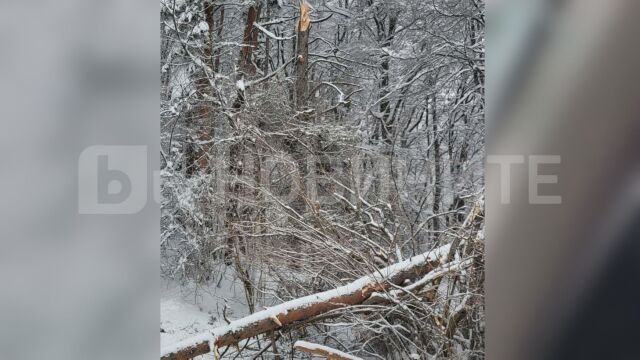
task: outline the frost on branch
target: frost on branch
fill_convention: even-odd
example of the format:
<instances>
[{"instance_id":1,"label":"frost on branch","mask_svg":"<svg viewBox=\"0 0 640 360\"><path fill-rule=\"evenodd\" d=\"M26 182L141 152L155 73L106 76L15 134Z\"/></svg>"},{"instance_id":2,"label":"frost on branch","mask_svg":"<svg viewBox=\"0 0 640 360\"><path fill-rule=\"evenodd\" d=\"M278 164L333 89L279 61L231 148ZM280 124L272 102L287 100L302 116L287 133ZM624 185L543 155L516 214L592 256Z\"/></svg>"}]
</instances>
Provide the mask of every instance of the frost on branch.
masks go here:
<instances>
[{"instance_id":1,"label":"frost on branch","mask_svg":"<svg viewBox=\"0 0 640 360\"><path fill-rule=\"evenodd\" d=\"M181 359L187 359L209 352L213 348L218 348L235 345L240 341L302 321L306 321L335 309L361 304L369 298L373 293L386 291L395 286L403 284L406 280L414 278L433 270L448 253L451 246L445 245L433 250L377 271L338 288L289 301L253 314L244 318L232 322L225 326L213 329L210 334L203 334L162 350L161 354L162 360Z\"/></svg>"},{"instance_id":2,"label":"frost on branch","mask_svg":"<svg viewBox=\"0 0 640 360\"><path fill-rule=\"evenodd\" d=\"M484 355L484 245L482 196L484 188L484 3L480 0L326 1L180 0L161 2L161 202L161 277L182 296L170 302L192 309L183 319L181 311L163 307L163 314L176 310L163 319L162 347L169 353L182 349L185 357L208 351L223 358L302 358L309 356L292 347L300 339L363 357L394 360L455 358L482 359ZM450 249L426 268L395 279L387 271L433 248Z\"/></svg>"},{"instance_id":3,"label":"frost on branch","mask_svg":"<svg viewBox=\"0 0 640 360\"><path fill-rule=\"evenodd\" d=\"M363 360L360 358L335 349L322 345L299 340L294 344L294 348L302 352L326 357L327 359L340 360Z\"/></svg>"}]
</instances>

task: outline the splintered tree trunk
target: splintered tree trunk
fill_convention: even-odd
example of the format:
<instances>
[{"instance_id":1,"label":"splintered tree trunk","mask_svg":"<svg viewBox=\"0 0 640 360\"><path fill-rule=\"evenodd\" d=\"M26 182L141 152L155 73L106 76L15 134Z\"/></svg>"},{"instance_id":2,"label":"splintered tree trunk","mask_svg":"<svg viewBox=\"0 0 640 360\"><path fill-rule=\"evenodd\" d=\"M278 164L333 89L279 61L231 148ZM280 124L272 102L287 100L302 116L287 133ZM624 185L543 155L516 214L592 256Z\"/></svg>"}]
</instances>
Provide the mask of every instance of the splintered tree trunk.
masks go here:
<instances>
[{"instance_id":1,"label":"splintered tree trunk","mask_svg":"<svg viewBox=\"0 0 640 360\"><path fill-rule=\"evenodd\" d=\"M307 77L309 49L308 47L310 24L310 16L309 14L310 8L306 0L302 0L300 3L300 17L297 26L296 64L295 69L296 73L295 92L295 96L297 108L302 109L306 104L308 75Z\"/></svg>"},{"instance_id":2,"label":"splintered tree trunk","mask_svg":"<svg viewBox=\"0 0 640 360\"><path fill-rule=\"evenodd\" d=\"M297 41L296 40L295 79L292 96L294 108L300 112L296 118L303 126L309 119L308 114L303 112L307 105L309 51L308 46L310 26L310 7L306 0L300 0L300 14L299 19L296 25ZM312 170L307 158L309 147L314 154L317 140L303 134L300 134L287 140L286 144L292 157L296 163L298 173L296 175L294 180L300 193L296 200L291 203L291 207L301 214L307 205L306 200L309 194L306 181L308 176ZM305 142L305 146L300 142Z\"/></svg>"},{"instance_id":3,"label":"splintered tree trunk","mask_svg":"<svg viewBox=\"0 0 640 360\"><path fill-rule=\"evenodd\" d=\"M371 297L374 293L387 291L405 283L407 280L420 278L438 267L446 257L450 249L450 245L445 245L434 250L379 270L342 287L292 300L232 322L225 326L215 329L210 333L200 335L177 344L161 351L161 360L182 360L191 359L195 357L223 347L236 345L240 341L277 330L296 323L310 320L317 316L339 308L362 304Z\"/></svg>"}]
</instances>

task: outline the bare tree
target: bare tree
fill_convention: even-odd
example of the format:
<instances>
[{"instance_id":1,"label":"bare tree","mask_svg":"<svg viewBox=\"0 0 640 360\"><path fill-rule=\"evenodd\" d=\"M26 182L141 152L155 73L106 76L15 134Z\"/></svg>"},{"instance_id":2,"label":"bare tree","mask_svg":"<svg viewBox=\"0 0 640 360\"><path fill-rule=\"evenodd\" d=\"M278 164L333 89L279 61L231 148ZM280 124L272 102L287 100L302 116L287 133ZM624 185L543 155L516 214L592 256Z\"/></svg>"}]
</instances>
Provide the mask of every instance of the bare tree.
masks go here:
<instances>
[{"instance_id":1,"label":"bare tree","mask_svg":"<svg viewBox=\"0 0 640 360\"><path fill-rule=\"evenodd\" d=\"M302 356L292 345L304 339L356 357L385 359L484 358L483 262L484 54L484 3L474 0L448 0L391 2L376 0L242 0L162 0L161 100L162 184L162 278L214 292L224 278L240 287L244 295L233 300L244 303L247 313L261 314L263 308L340 288L352 282L444 246L450 249L441 265L396 281L381 282L375 291L361 290L359 300L288 322L279 316L253 328L219 353L219 357Z\"/></svg>"}]
</instances>

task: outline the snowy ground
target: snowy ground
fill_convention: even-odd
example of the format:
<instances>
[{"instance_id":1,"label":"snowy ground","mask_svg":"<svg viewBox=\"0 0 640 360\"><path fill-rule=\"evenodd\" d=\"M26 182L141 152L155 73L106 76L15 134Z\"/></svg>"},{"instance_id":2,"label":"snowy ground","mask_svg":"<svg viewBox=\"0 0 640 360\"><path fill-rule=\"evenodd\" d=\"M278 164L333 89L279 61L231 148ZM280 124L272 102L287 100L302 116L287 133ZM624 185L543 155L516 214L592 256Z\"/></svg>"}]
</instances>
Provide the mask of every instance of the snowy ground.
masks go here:
<instances>
[{"instance_id":1,"label":"snowy ground","mask_svg":"<svg viewBox=\"0 0 640 360\"><path fill-rule=\"evenodd\" d=\"M161 329L165 330L161 334L161 347L165 347L172 344L198 334L208 331L212 326L209 321L210 315L200 310L199 307L177 298L168 297L161 300Z\"/></svg>"},{"instance_id":2,"label":"snowy ground","mask_svg":"<svg viewBox=\"0 0 640 360\"><path fill-rule=\"evenodd\" d=\"M218 327L217 334L219 335L238 330L259 322L272 319L281 325L276 316L317 303L326 303L347 294L353 294L377 283L415 269L429 262L444 258L449 254L450 245L444 245L428 253L419 255L392 265L340 287L283 302L253 313L249 316L246 305L239 301L243 296L243 290L234 285L239 282L222 274L222 279L218 279L217 284L207 287L184 286L167 284L161 298L161 347L168 353L175 351L172 347L183 340L190 339L187 346L203 341L201 338L194 342L192 338L196 335L211 334L213 329ZM334 339L341 338L340 333L347 336L348 332L338 330L333 336ZM455 267L441 268L442 272L449 271ZM465 261L457 263L457 268L461 267ZM186 345L178 344L177 349ZM427 281L428 276L420 281Z\"/></svg>"},{"instance_id":3,"label":"snowy ground","mask_svg":"<svg viewBox=\"0 0 640 360\"><path fill-rule=\"evenodd\" d=\"M230 279L223 279L218 286L212 285L208 287L182 286L170 283L164 283L161 295L161 329L165 331L161 333L161 348L169 346L180 341L208 331L218 326L226 325L223 314L226 303L226 316L230 321L248 315L247 306L240 300L244 297L243 290ZM213 355L198 357L197 359L213 359Z\"/></svg>"}]
</instances>

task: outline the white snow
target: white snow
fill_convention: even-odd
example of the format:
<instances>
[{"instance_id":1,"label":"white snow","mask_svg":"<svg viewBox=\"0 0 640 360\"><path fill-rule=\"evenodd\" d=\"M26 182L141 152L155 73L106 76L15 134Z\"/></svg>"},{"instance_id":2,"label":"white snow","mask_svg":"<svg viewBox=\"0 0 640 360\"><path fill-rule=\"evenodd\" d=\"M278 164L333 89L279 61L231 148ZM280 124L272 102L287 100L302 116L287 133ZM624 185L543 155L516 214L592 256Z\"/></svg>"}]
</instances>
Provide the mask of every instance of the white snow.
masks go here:
<instances>
[{"instance_id":1,"label":"white snow","mask_svg":"<svg viewBox=\"0 0 640 360\"><path fill-rule=\"evenodd\" d=\"M162 348L161 352L160 357L162 357L174 352L205 342L209 342L209 347L213 349L213 344L216 338L210 333L203 333L201 334L182 341L174 344L170 346Z\"/></svg>"},{"instance_id":2,"label":"white snow","mask_svg":"<svg viewBox=\"0 0 640 360\"><path fill-rule=\"evenodd\" d=\"M161 327L164 331L161 335L161 356L192 345L213 339L212 330L225 324L223 317L223 303L226 308L226 314L230 317L242 317L248 315L248 308L243 302L233 299L242 299L242 290L236 285L230 271L226 272L223 268L219 287L203 288L196 289L193 284L183 285L170 283L164 284L161 296ZM202 357L204 359L215 359L212 353Z\"/></svg>"},{"instance_id":3,"label":"white snow","mask_svg":"<svg viewBox=\"0 0 640 360\"><path fill-rule=\"evenodd\" d=\"M305 341L299 340L294 344L294 348L298 348L298 347L307 349L312 350L321 350L338 355L346 359L353 360L362 360L361 358L357 357L330 347L325 346L320 344L313 343Z\"/></svg>"},{"instance_id":4,"label":"white snow","mask_svg":"<svg viewBox=\"0 0 640 360\"><path fill-rule=\"evenodd\" d=\"M236 83L236 87L238 90L245 91L245 83L243 79L239 79Z\"/></svg>"},{"instance_id":5,"label":"white snow","mask_svg":"<svg viewBox=\"0 0 640 360\"><path fill-rule=\"evenodd\" d=\"M259 23L256 22L255 21L254 26L260 30L266 35L271 38L275 40L289 40L294 38L294 36L280 37L271 32Z\"/></svg>"},{"instance_id":6,"label":"white snow","mask_svg":"<svg viewBox=\"0 0 640 360\"><path fill-rule=\"evenodd\" d=\"M209 330L213 327L207 323L210 317L207 313L200 310L196 305L190 304L182 299L167 296L163 294L161 301L161 327L164 331L161 335L161 346L163 346L161 356L202 342L212 340L212 336ZM173 344L168 347L164 344Z\"/></svg>"},{"instance_id":7,"label":"white snow","mask_svg":"<svg viewBox=\"0 0 640 360\"><path fill-rule=\"evenodd\" d=\"M292 300L255 313L237 320L233 321L229 324L212 329L208 334L200 335L190 339L184 340L179 343L162 349L162 355L170 353L182 348L190 346L199 342L207 341L211 342L221 335L237 331L258 322L275 317L279 314L285 314L290 311L311 305L317 303L321 303L340 296L353 293L370 284L381 282L396 275L404 270L419 266L429 261L434 261L445 258L449 251L450 245L447 244L428 252L379 270L373 274L365 276L346 285L338 288Z\"/></svg>"},{"instance_id":8,"label":"white snow","mask_svg":"<svg viewBox=\"0 0 640 360\"><path fill-rule=\"evenodd\" d=\"M467 260L455 262L449 264L445 264L438 268L432 271L427 274L422 278L414 283L406 287L402 290L394 290L390 293L394 294L398 293L402 291L410 291L423 285L431 281L448 273L458 271L462 269L471 265L474 259L467 259Z\"/></svg>"}]
</instances>

